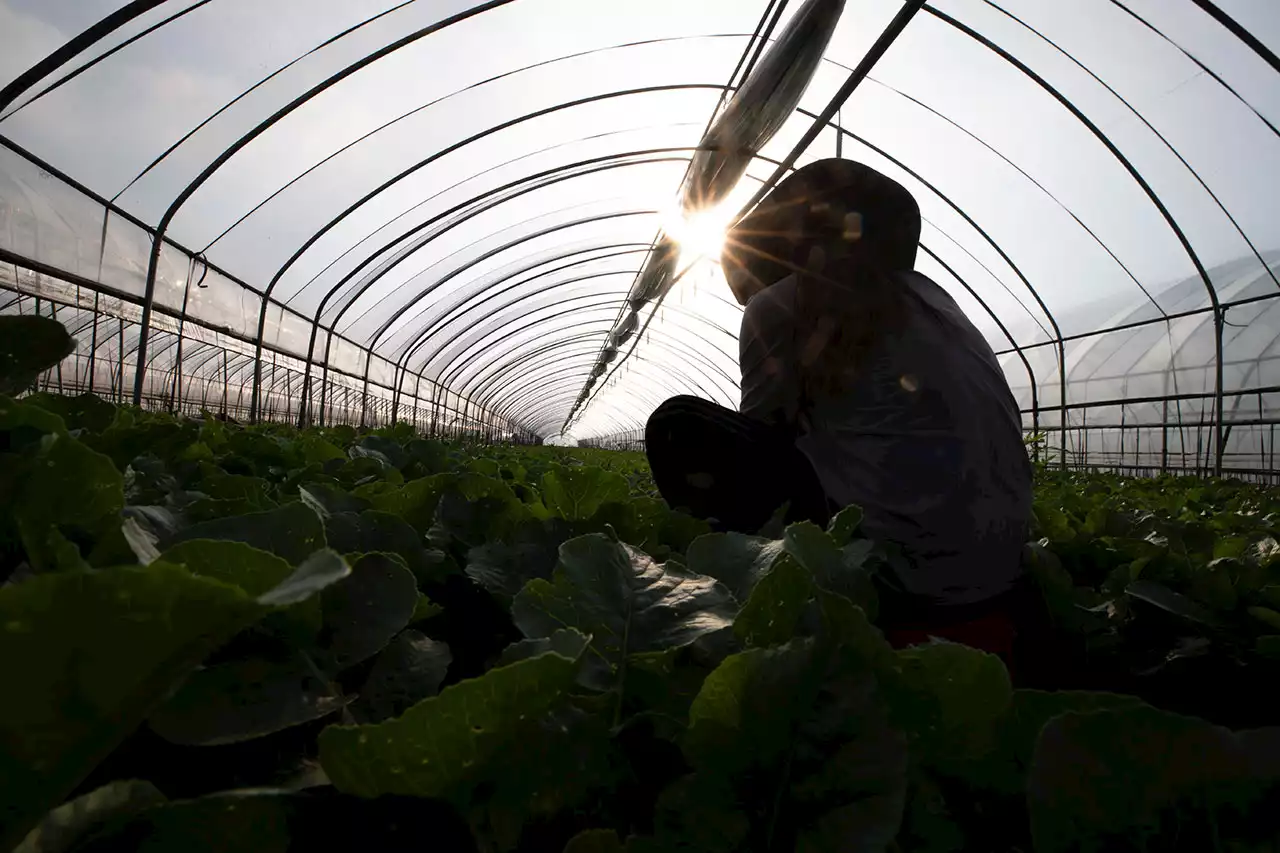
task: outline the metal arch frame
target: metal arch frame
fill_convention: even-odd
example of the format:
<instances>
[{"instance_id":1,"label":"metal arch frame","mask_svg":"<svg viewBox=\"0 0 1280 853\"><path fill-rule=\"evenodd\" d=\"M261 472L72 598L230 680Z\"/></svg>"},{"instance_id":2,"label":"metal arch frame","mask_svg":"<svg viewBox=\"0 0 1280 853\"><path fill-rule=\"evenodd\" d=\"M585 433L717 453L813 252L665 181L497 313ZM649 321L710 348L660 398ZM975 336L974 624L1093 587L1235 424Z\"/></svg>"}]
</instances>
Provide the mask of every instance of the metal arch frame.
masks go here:
<instances>
[{"instance_id":1,"label":"metal arch frame","mask_svg":"<svg viewBox=\"0 0 1280 853\"><path fill-rule=\"evenodd\" d=\"M1225 205L1199 173L1161 132L1124 97L1098 75L1052 40L1017 16L1004 9L993 0L984 0L987 4L1017 23L1043 41L1086 73L1114 97L1158 139L1170 151L1213 201L1243 240L1280 290L1280 281L1265 262L1257 248Z\"/></svg>"},{"instance_id":2,"label":"metal arch frame","mask_svg":"<svg viewBox=\"0 0 1280 853\"><path fill-rule=\"evenodd\" d=\"M540 319L512 329L496 329L490 330L484 333L484 337L468 343L444 365L441 374L443 383L445 376L449 377L448 382L460 376L470 362L470 359L464 359L462 364L457 366L456 371L453 365L463 354L470 350L479 342L480 342L496 333L501 333L500 337L495 340L487 342L485 346L494 346L502 344L508 339L521 332L526 331L535 325L539 324L544 320ZM723 376L732 384L736 384L730 377L718 368L708 362L707 365L713 372L718 372ZM706 318L702 318L697 315L681 310L681 313L707 323ZM597 293L572 298L575 299L586 298L603 295ZM547 305L533 310L542 310L546 308L559 307L554 305ZM513 352L509 351L503 354L509 355L514 354ZM720 352L728 358L729 354ZM552 316L559 316L565 312ZM700 359L703 357L698 353ZM580 325L586 325L585 322ZM721 328L720 331L726 331Z\"/></svg>"},{"instance_id":3,"label":"metal arch frame","mask_svg":"<svg viewBox=\"0 0 1280 853\"><path fill-rule=\"evenodd\" d=\"M655 149L650 152L635 152L580 161L520 179L477 195L412 227L370 254L327 291L316 311L314 323L319 324L330 299L376 259L413 235L428 228L454 213L472 208L490 196L518 187L524 183L553 175L557 172L607 160L674 149ZM476 208L460 219L449 223L445 228L411 249L402 249L399 257L383 260L384 266L363 283L358 291L354 291L347 303L328 327L333 328L349 305L360 297L373 284L392 269L410 257L433 239L476 216L494 209L504 202L564 180L568 180L608 169L637 164L630 163L616 164L611 163L598 170L574 173L554 181L525 188L521 193L496 202L491 206ZM651 160L644 163L663 162L660 160ZM385 223L378 230L386 227L390 223ZM314 333L311 346L314 348Z\"/></svg>"},{"instance_id":4,"label":"metal arch frame","mask_svg":"<svg viewBox=\"0 0 1280 853\"><path fill-rule=\"evenodd\" d=\"M441 286L465 273L478 264L498 256L529 242L563 231L603 222L634 217L646 217L659 215L660 211L653 209L633 209L629 210L614 210L566 221L562 221L526 234L483 252L434 280L414 296L407 300L383 321L370 339L370 349L374 348L395 323L420 302ZM489 240L493 235L489 234L460 249L455 255L480 243ZM526 225L533 219L517 224Z\"/></svg>"},{"instance_id":5,"label":"metal arch frame","mask_svg":"<svg viewBox=\"0 0 1280 853\"><path fill-rule=\"evenodd\" d=\"M638 157L653 153L673 153L677 151L697 151L697 146L641 150L593 158L564 165L525 177L488 191L459 204L406 231L371 254L340 281L326 294L316 314L316 324L329 299L372 261L410 236L426 228L453 213L470 208L489 196L495 195L529 182L587 165L631 157ZM596 173L605 169L649 164L666 160L654 159L616 164L612 163L584 172L576 172L546 183L527 187L517 194L500 200L493 206L470 211L462 220L452 223L443 230L417 246L391 261L383 261L386 265L371 277L367 279L331 323L331 328L336 326L343 313L380 278L400 263L407 259L433 239L453 227L516 197L544 188L558 182ZM309 348L309 352L314 349L314 341L317 331L313 324L312 342ZM755 159L760 159L766 162L774 162L769 158L757 155ZM397 317L409 308L408 303L397 315ZM442 282L438 282L429 289L433 290ZM397 388L400 380L397 375ZM398 360L408 362L407 358Z\"/></svg>"},{"instance_id":6,"label":"metal arch frame","mask_svg":"<svg viewBox=\"0 0 1280 853\"><path fill-rule=\"evenodd\" d=\"M553 372L540 374L535 381L530 381L530 377L510 377L502 379L501 385L493 387L495 379L485 384L488 394L487 399L497 406L499 395L511 391L513 385L523 382L512 399L519 399L534 393L546 383L555 380L574 381L586 365L579 363L568 365L558 365ZM701 385L698 380L682 369L672 369L684 381L704 394L711 396ZM578 350L573 357L590 355L590 350ZM555 354L554 350L542 356ZM664 345L662 349L670 349ZM539 365L545 367L551 365Z\"/></svg>"},{"instance_id":7,"label":"metal arch frame","mask_svg":"<svg viewBox=\"0 0 1280 853\"><path fill-rule=\"evenodd\" d=\"M542 347L532 355L521 356L525 361L518 363L515 357L505 363L489 379L477 386L473 393L477 395L484 391L487 400L495 400L500 392L504 392L517 382L531 378L533 369L529 367L529 373L508 379L509 372L519 367L529 366L534 359L541 359L550 354L564 361L557 366L560 373L579 370L581 366L576 362L569 364L568 359L590 354L593 350L582 350L567 354L557 352L556 346ZM705 362L705 358L694 350L663 341L651 342L649 345L671 353L680 358L692 358ZM689 385L707 393L698 380L712 377L698 374L697 380L684 371L682 363L666 368L671 373L678 376ZM718 373L732 384L736 385L728 375L714 365L706 364L714 373ZM593 333L580 336L574 341L575 345L588 337L595 337ZM495 385L501 377L501 384ZM547 366L540 363L539 367Z\"/></svg>"},{"instance_id":8,"label":"metal arch frame","mask_svg":"<svg viewBox=\"0 0 1280 853\"><path fill-rule=\"evenodd\" d=\"M546 263L550 263L587 252L593 252L613 248L620 248L628 246L640 246L644 244L627 244L606 244L593 246L560 255L525 267L496 280L491 287L511 279ZM551 271L552 272L570 268L575 265L589 263L610 258L619 254L626 254L626 252L619 252L611 254L599 255L569 264ZM415 386L415 398L417 393L422 376L422 371L417 371ZM524 280L521 284L526 284L538 275ZM494 295L498 295L510 288L505 288Z\"/></svg>"},{"instance_id":9,"label":"metal arch frame","mask_svg":"<svg viewBox=\"0 0 1280 853\"><path fill-rule=\"evenodd\" d=\"M592 362L588 361L584 364L576 364L557 373L539 378L538 383L521 388L521 393L507 403L496 404L499 410L508 405L514 405L516 401L536 396L552 383L575 383L581 369L588 366ZM655 406L661 401L648 391L637 388L629 388L627 393L633 396L643 398L647 404ZM694 389L708 398L714 397L686 374L680 371L679 377ZM591 349L575 353L575 357L592 355ZM665 344L654 342L652 346L670 350Z\"/></svg>"},{"instance_id":10,"label":"metal arch frame","mask_svg":"<svg viewBox=\"0 0 1280 853\"><path fill-rule=\"evenodd\" d=\"M477 401L483 400L490 404L510 387L513 372L527 367L531 376L535 367L540 368L548 367L547 359L565 359L576 358L589 350L582 349L584 344L588 345L595 340L600 324L595 324L597 329L590 332L577 334L567 339L562 339L540 348L532 354L509 358L495 368L494 374L476 386Z\"/></svg>"},{"instance_id":11,"label":"metal arch frame","mask_svg":"<svg viewBox=\"0 0 1280 853\"><path fill-rule=\"evenodd\" d=\"M256 356L256 360L260 363L260 353ZM366 366L366 382L367 378L368 370ZM261 342L261 336L259 336L259 346ZM372 353L372 349L370 348L369 352ZM395 389L398 391L398 384ZM265 306L265 300L264 298L264 308ZM759 47L757 51L758 53ZM368 364L368 362L365 363Z\"/></svg>"},{"instance_id":12,"label":"metal arch frame","mask_svg":"<svg viewBox=\"0 0 1280 853\"><path fill-rule=\"evenodd\" d=\"M522 160L548 153L557 149L613 136L660 128L667 129L686 126L693 123L667 123L613 130L604 133L592 134L532 151L513 159L487 168L466 177L420 201L387 220L330 262L307 282L299 287L296 293L301 293L312 286L335 266L380 232L436 199L488 174ZM393 247L398 240L386 244L368 256L356 268L356 272ZM401 240L412 234L413 230L401 234Z\"/></svg>"},{"instance_id":13,"label":"metal arch frame","mask_svg":"<svg viewBox=\"0 0 1280 853\"><path fill-rule=\"evenodd\" d=\"M6 112L6 103L4 97L0 94L0 122L4 121L122 50L178 19L212 2L212 0L197 0L193 4L171 15L128 38L53 82L27 100ZM49 73L57 70L81 51L77 52L51 69ZM32 81L32 87L43 76ZM161 5L168 0L160 0Z\"/></svg>"},{"instance_id":14,"label":"metal arch frame","mask_svg":"<svg viewBox=\"0 0 1280 853\"><path fill-rule=\"evenodd\" d=\"M289 188L330 161L384 130L411 116L458 96L494 82L557 63L616 50L685 41L744 37L744 34L723 33L672 37L619 44L567 54L498 74L456 90L405 112L343 146L305 170L276 190L244 214L201 250L205 252L260 209Z\"/></svg>"},{"instance_id":15,"label":"metal arch frame","mask_svg":"<svg viewBox=\"0 0 1280 853\"><path fill-rule=\"evenodd\" d=\"M501 376L496 376L485 383L486 400L496 404L500 396L508 392L531 393L531 389L535 387L532 375L511 376L510 372L515 366L508 365L503 371ZM589 364L584 365L579 360L574 362L555 365L556 371L552 374L538 373L535 380L540 382L552 376L579 375ZM542 361L548 357L557 357L565 359L577 359L590 355L592 351L580 349L565 353L552 349L537 356L539 369L552 366ZM677 376L688 385L697 389L709 397L716 396L707 392L699 381L702 377L694 378L681 367L672 367L667 373ZM682 354L677 349L666 344L653 343L653 345L677 355ZM522 382L526 384L517 389L513 387ZM575 344L581 344L583 340L579 339Z\"/></svg>"},{"instance_id":16,"label":"metal arch frame","mask_svg":"<svg viewBox=\"0 0 1280 853\"><path fill-rule=\"evenodd\" d=\"M561 223L523 236L479 255L428 286L427 290L407 302L391 315L369 342L369 351L373 352L381 335L411 307L437 287L481 262L507 251L526 242L560 231L588 224L619 218L654 215L658 211L648 210L639 211L616 211ZM368 384L371 361L366 362L365 381ZM397 374L393 382L399 383L399 366L397 361ZM353 302L345 306L343 312L350 306ZM335 320L335 324L341 316L341 312Z\"/></svg>"},{"instance_id":17,"label":"metal arch frame","mask_svg":"<svg viewBox=\"0 0 1280 853\"><path fill-rule=\"evenodd\" d=\"M620 251L589 257L537 273L514 283L507 284L514 278L543 264L531 265L495 280L485 289L470 295L453 306L417 334L430 334L460 320L487 303L545 276L601 261L642 252L645 244L639 243L625 244L613 244L619 247L626 246L634 247ZM587 249L556 256L548 261L553 263L589 251L598 251L600 247L592 247ZM519 299L514 302L505 303L494 311L518 303ZM598 275L610 275L625 271L612 270ZM480 319L488 319L488 314ZM434 353L426 359L434 357Z\"/></svg>"},{"instance_id":18,"label":"metal arch frame","mask_svg":"<svg viewBox=\"0 0 1280 853\"><path fill-rule=\"evenodd\" d=\"M512 410L512 414L530 420L531 425L541 430L554 426L556 418L540 414L537 401ZM546 411L557 411L563 406L569 403L572 397L572 387L569 387L567 393L561 392L546 398L541 404ZM651 405L651 401L645 405Z\"/></svg>"},{"instance_id":19,"label":"metal arch frame","mask_svg":"<svg viewBox=\"0 0 1280 853\"><path fill-rule=\"evenodd\" d=\"M490 127L478 133L444 148L400 172L363 196L327 223L304 242L273 276L263 294L263 301L259 319L259 339L264 334L267 310L267 300L285 273L319 240L348 216L385 190L443 157L488 136L542 116L611 98L670 91L689 91L723 88L713 84L675 84L615 91L573 100L531 112ZM512 0L491 0L488 5L506 3ZM154 288L153 276L149 276L152 292Z\"/></svg>"},{"instance_id":20,"label":"metal arch frame","mask_svg":"<svg viewBox=\"0 0 1280 853\"><path fill-rule=\"evenodd\" d=\"M497 208L500 204L530 192L545 188L561 181L582 177L615 168L620 168L644 165L649 165L662 162L684 162L688 158L666 157L643 160L636 160L628 162L614 163L609 163L600 167L580 172L576 172L539 185L529 187L514 195L497 202L492 206L480 208L470 213L465 217L455 222L451 223L446 227L410 250L406 250L401 256L392 261L388 262L386 266L368 279L361 287L359 291L352 299L352 301L359 298L371 286L384 275L396 266L410 257L415 253L426 246L434 239L449 230L476 216ZM636 154L655 153L653 152L642 152L630 153L619 155L613 155L603 158L591 158L593 160L570 164L550 171L555 172L578 168L581 165L588 162L594 162L598 160L603 160L635 156ZM442 282L438 282L429 287L424 293L404 306L398 316L402 316L404 310L406 310L412 305L435 289ZM468 296L459 306L479 295L479 291ZM654 151L681 150L694 150L692 149L658 149ZM411 280L427 270L423 270L409 278ZM522 183L526 180L531 180L535 178L530 178L515 182L514 184ZM458 271L454 271L449 274L449 278L452 278ZM436 320L428 329L432 328L440 321ZM475 245L476 241L463 249ZM464 250L459 250L455 255Z\"/></svg>"},{"instance_id":21,"label":"metal arch frame","mask_svg":"<svg viewBox=\"0 0 1280 853\"><path fill-rule=\"evenodd\" d=\"M588 305L584 305L572 310L562 310L545 317L539 318L514 329L501 330L504 336L499 339L499 343L514 335L546 322L576 311L585 312L600 309L611 303L606 300ZM450 358L442 367L440 375L442 384L447 384L444 377L459 373L471 362L462 356L476 344L472 342L467 344L461 351ZM575 302L585 299L603 297L610 294L586 294L562 300L559 305L549 307L560 307L569 302ZM578 325L585 326L588 321L584 318ZM457 363L462 357L462 364Z\"/></svg>"},{"instance_id":22,"label":"metal arch frame","mask_svg":"<svg viewBox=\"0 0 1280 853\"><path fill-rule=\"evenodd\" d=\"M1268 48L1249 31L1220 9L1210 0L1190 0L1197 6L1214 19L1252 50L1278 73L1280 73L1280 58Z\"/></svg>"},{"instance_id":23,"label":"metal arch frame","mask_svg":"<svg viewBox=\"0 0 1280 853\"><path fill-rule=\"evenodd\" d=\"M588 280L616 275L627 275L633 272L629 270L616 270L603 273L597 273L559 281L540 290L533 294L527 294L493 309L477 320L479 322L491 319L502 311L515 307L525 300L545 293L550 290ZM435 358L439 356L463 334L468 330L464 329L456 333L447 341L442 344L425 359L418 370L425 371ZM705 318L691 312L681 312L692 318L731 338L733 334ZM425 338L411 350L407 351L402 358L405 363L415 354L417 348L426 342ZM491 335L495 329L484 333L484 337ZM448 322L453 322L464 315L459 315ZM468 344L465 351L475 344ZM714 371L719 369L708 364ZM730 357L721 350L721 354ZM493 298L494 294L485 299Z\"/></svg>"},{"instance_id":24,"label":"metal arch frame","mask_svg":"<svg viewBox=\"0 0 1280 853\"><path fill-rule=\"evenodd\" d=\"M1204 284L1214 311L1216 360L1215 379L1215 404L1217 413L1215 431L1215 473L1221 473L1223 448L1222 437L1223 372L1222 365L1222 331L1223 315L1215 289L1201 260L1180 226L1154 190L1123 153L1091 119L1042 77L1006 50L958 20L930 6L925 6L926 11L972 38L1019 70L1067 109L1106 147L1146 194L1182 245ZM1065 429L1066 406L1065 399L1066 376L1064 371L1062 376L1063 404L1063 425ZM1205 0L1192 0L1198 3Z\"/></svg>"},{"instance_id":25,"label":"metal arch frame","mask_svg":"<svg viewBox=\"0 0 1280 853\"><path fill-rule=\"evenodd\" d=\"M527 389L525 393L498 404L498 410L519 417L532 406L541 406L549 411L547 404L550 395L572 389L577 380L577 375L562 374L543 378L535 385ZM647 405L656 403L652 396L647 394L634 394ZM555 421L555 415L548 415L548 421Z\"/></svg>"},{"instance_id":26,"label":"metal arch frame","mask_svg":"<svg viewBox=\"0 0 1280 853\"><path fill-rule=\"evenodd\" d=\"M496 341L489 342L487 346L492 347L500 344L519 333L526 331L548 321L572 312L568 311L560 311L547 317L539 318L514 329L504 330L494 330L503 332L502 336ZM448 375L450 379L460 377L462 373L471 363L471 359L463 358L463 354L475 346L474 342L469 344L446 364L442 376ZM606 307L610 302L606 301L585 306L573 310L584 311L593 310ZM560 304L591 298L600 294L589 294L564 300ZM508 350L503 352L503 356L512 355L512 351ZM587 325L584 321L581 325Z\"/></svg>"},{"instance_id":27,"label":"metal arch frame","mask_svg":"<svg viewBox=\"0 0 1280 853\"><path fill-rule=\"evenodd\" d=\"M547 389L547 395L539 399L527 399L510 409L512 415L528 419L527 412L534 407L541 407L546 414L530 422L531 427L541 428L552 425L558 420L558 416L551 413L559 406L570 402L575 395L573 382L572 378L566 378L564 385ZM656 401L652 398L637 394L644 405L656 407Z\"/></svg>"},{"instance_id":28,"label":"metal arch frame","mask_svg":"<svg viewBox=\"0 0 1280 853\"><path fill-rule=\"evenodd\" d=\"M185 203L206 181L237 153L272 126L315 97L370 64L420 39L489 10L512 2L512 0L487 0L482 3L422 28L378 49L320 82L268 117L222 152L178 195L166 210L155 229L148 266L141 324L141 348L145 351L154 301L158 264L166 232L178 212ZM134 399L140 400L143 377L141 367L135 376ZM263 293L263 317L268 296ZM263 331L260 327L257 339L260 346Z\"/></svg>"},{"instance_id":29,"label":"metal arch frame","mask_svg":"<svg viewBox=\"0 0 1280 853\"><path fill-rule=\"evenodd\" d=\"M1172 46L1214 80L1251 112L1279 138L1280 130L1254 107L1218 74L1142 16L1132 10L1120 0L1109 0L1117 7Z\"/></svg>"},{"instance_id":30,"label":"metal arch frame","mask_svg":"<svg viewBox=\"0 0 1280 853\"><path fill-rule=\"evenodd\" d=\"M529 176L471 198L411 229L383 246L364 260L332 288L326 294L317 310L312 332L312 339L309 347L308 364L313 360L310 354L314 349L314 342L319 324L319 318L331 297L343 287L358 273L376 258L408 237L453 213L473 206L486 197L503 192L527 182L585 165L617 158L669 151L684 150L697 150L689 148L677 148L673 149L655 149L591 159L562 166ZM331 323L330 328L335 327L347 309L373 284L397 265L410 257L430 241L429 239L390 262L365 282L341 310ZM610 168L637 165L646 165L663 160L655 159L616 164L607 164L598 169L593 169L586 172L576 172L556 181L529 187L514 195L496 203L499 204L510 199L545 187L561 180L567 180ZM475 216L494 208L488 207L471 211L467 216L450 224L443 230L429 238L433 239L448 230ZM413 303L408 303L397 313L397 317ZM328 343L326 343L326 364L328 360ZM443 282L438 282L429 289L433 289ZM450 274L450 278L462 270Z\"/></svg>"},{"instance_id":31,"label":"metal arch frame","mask_svg":"<svg viewBox=\"0 0 1280 853\"><path fill-rule=\"evenodd\" d=\"M4 112L14 101L44 78L53 73L82 52L133 20L168 0L133 0L129 4L114 11L67 42L9 83L0 92L0 113Z\"/></svg>"}]
</instances>

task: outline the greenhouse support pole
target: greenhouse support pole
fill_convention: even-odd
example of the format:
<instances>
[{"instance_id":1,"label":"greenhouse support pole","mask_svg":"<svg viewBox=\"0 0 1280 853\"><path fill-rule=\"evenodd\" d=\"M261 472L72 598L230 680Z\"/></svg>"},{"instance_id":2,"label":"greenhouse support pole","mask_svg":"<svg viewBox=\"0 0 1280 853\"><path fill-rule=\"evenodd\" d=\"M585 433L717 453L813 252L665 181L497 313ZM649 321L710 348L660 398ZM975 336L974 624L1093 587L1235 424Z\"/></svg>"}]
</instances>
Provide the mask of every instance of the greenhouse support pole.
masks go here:
<instances>
[{"instance_id":1,"label":"greenhouse support pole","mask_svg":"<svg viewBox=\"0 0 1280 853\"><path fill-rule=\"evenodd\" d=\"M125 388L124 369L125 353L123 328L124 324L124 320L118 320L118 383L117 400L118 404L123 405L124 401Z\"/></svg>"},{"instance_id":2,"label":"greenhouse support pole","mask_svg":"<svg viewBox=\"0 0 1280 853\"><path fill-rule=\"evenodd\" d=\"M1224 330L1227 308L1217 307L1214 313L1215 349L1216 354L1215 365L1215 449L1214 476L1222 477L1223 464L1227 434L1224 430Z\"/></svg>"},{"instance_id":3,"label":"greenhouse support pole","mask_svg":"<svg viewBox=\"0 0 1280 853\"><path fill-rule=\"evenodd\" d=\"M176 412L181 404L182 398L181 375L185 326L189 301L191 282L195 269L195 259L193 256L190 260L184 291L181 313L179 319L174 381L170 404L170 410Z\"/></svg>"},{"instance_id":4,"label":"greenhouse support pole","mask_svg":"<svg viewBox=\"0 0 1280 853\"><path fill-rule=\"evenodd\" d=\"M91 335L91 345L88 370L89 374L88 390L91 395L95 389L95 384L94 380L96 369L96 351L98 344L98 327L100 318L99 303L100 293L95 290L94 297L94 317Z\"/></svg>"},{"instance_id":5,"label":"greenhouse support pole","mask_svg":"<svg viewBox=\"0 0 1280 853\"><path fill-rule=\"evenodd\" d=\"M1168 471L1168 418L1169 402L1167 399L1163 402L1162 419L1161 427L1162 431L1161 471L1163 473Z\"/></svg>"}]
</instances>

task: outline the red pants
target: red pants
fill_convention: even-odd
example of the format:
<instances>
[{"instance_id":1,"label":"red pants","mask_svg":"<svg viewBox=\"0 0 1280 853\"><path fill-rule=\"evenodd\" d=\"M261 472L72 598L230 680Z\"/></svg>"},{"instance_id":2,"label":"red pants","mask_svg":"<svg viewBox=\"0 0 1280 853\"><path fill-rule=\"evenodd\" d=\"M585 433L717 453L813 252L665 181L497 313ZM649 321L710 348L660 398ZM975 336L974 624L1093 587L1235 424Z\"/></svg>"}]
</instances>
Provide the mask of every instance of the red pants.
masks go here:
<instances>
[{"instance_id":1,"label":"red pants","mask_svg":"<svg viewBox=\"0 0 1280 853\"><path fill-rule=\"evenodd\" d=\"M937 626L921 625L904 626L887 630L884 635L892 647L898 649L928 643L931 636L967 645L999 656L1012 673L1014 644L1016 633L1013 622L1006 612L998 611L969 621Z\"/></svg>"}]
</instances>

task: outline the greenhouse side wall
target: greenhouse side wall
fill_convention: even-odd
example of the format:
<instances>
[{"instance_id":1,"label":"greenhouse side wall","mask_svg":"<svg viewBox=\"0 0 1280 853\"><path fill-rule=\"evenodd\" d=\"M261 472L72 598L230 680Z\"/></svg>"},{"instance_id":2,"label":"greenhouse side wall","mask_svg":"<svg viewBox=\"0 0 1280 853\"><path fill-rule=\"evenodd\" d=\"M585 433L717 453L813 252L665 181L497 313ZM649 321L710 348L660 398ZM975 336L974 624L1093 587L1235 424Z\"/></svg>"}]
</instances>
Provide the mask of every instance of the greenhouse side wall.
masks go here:
<instances>
[{"instance_id":1,"label":"greenhouse side wall","mask_svg":"<svg viewBox=\"0 0 1280 853\"><path fill-rule=\"evenodd\" d=\"M537 438L509 419L495 415L430 380L404 372L352 342L323 328L308 363L311 321L270 300L260 349L256 335L262 294L167 240L160 255L138 402L144 407L195 414L208 410L245 420L379 426L404 421L425 435L480 437L484 440L530 442ZM41 389L70 394L92 392L124 404L133 401L151 234L144 226L11 147L0 147L0 314L40 314L61 321L76 340L76 351L39 380ZM260 382L257 411L253 410L253 385Z\"/></svg>"}]
</instances>

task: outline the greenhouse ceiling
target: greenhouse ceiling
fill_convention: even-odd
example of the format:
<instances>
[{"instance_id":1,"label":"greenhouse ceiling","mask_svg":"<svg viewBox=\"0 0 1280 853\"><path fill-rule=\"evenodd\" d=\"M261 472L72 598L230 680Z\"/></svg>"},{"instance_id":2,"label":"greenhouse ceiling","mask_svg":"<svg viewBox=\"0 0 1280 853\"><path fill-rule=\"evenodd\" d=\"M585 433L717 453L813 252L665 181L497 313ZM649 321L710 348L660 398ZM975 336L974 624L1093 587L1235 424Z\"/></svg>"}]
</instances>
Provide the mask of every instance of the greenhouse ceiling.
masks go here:
<instances>
[{"instance_id":1,"label":"greenhouse ceiling","mask_svg":"<svg viewBox=\"0 0 1280 853\"><path fill-rule=\"evenodd\" d=\"M239 378L259 401L266 352L297 360L306 388L331 371L419 398L424 384L447 389L466 407L543 436L595 437L638 430L661 400L683 392L737 405L737 330L741 314L713 261L719 229L790 168L833 155L864 161L914 191L926 217L919 268L949 290L995 347L1033 427L1066 425L1078 407L1149 401L1184 402L1214 422L1220 465L1228 412L1254 391L1261 423L1280 372L1270 359L1280 328L1272 299L1280 293L1280 2L1273 0L843 0L648 0L639 3L592 0L147 0L0 0L0 262L76 286L131 305L138 394L163 314L248 344ZM837 22L805 88L724 201L693 216L680 194L710 125L806 11L821 7ZM676 276L652 299L633 298L665 235L680 241Z\"/></svg>"}]
</instances>

